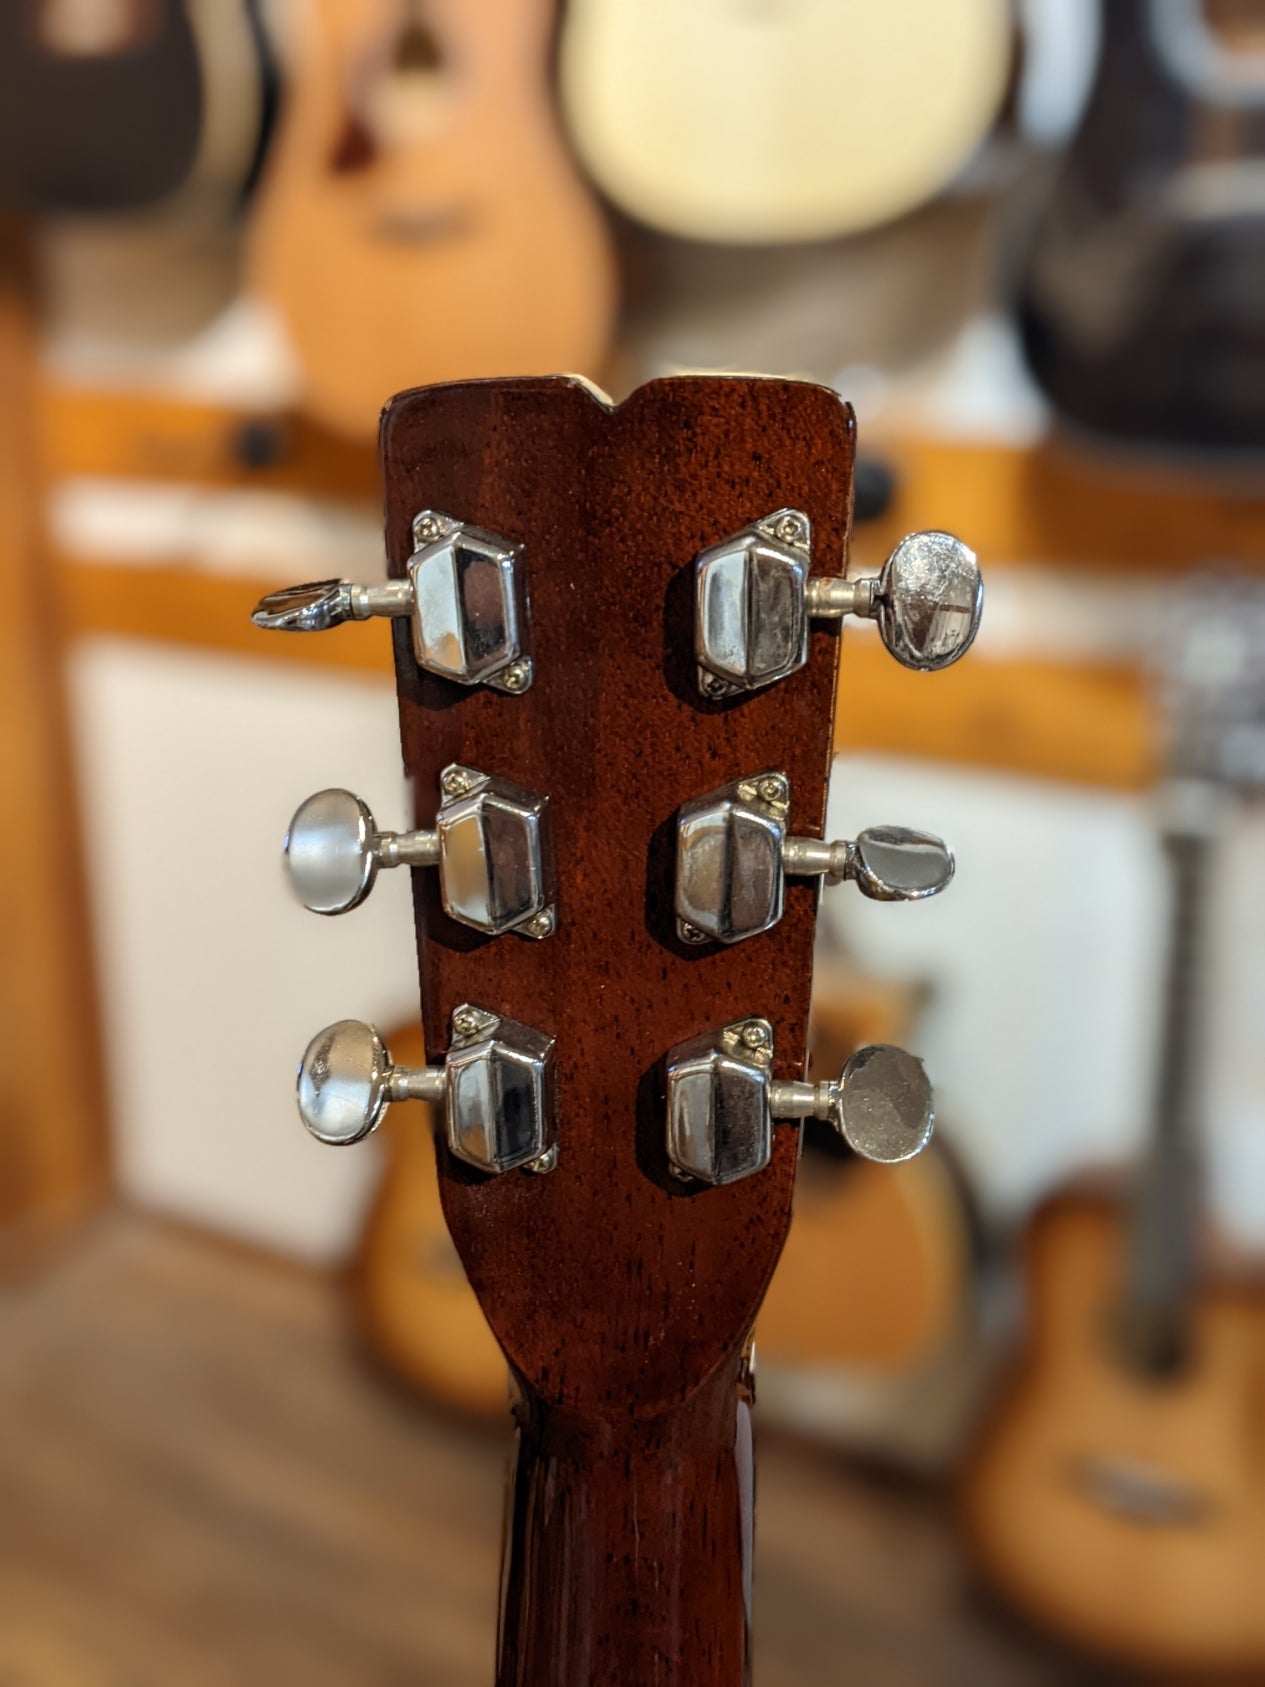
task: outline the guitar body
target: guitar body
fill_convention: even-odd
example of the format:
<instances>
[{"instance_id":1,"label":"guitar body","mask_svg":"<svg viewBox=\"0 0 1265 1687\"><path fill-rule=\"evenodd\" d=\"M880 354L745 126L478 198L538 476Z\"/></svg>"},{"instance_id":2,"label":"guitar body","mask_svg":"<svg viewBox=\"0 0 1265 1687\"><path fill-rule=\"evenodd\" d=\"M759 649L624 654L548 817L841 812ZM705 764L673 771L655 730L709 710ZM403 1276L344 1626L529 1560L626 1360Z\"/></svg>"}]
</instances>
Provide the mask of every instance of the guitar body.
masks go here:
<instances>
[{"instance_id":1,"label":"guitar body","mask_svg":"<svg viewBox=\"0 0 1265 1687\"><path fill-rule=\"evenodd\" d=\"M373 437L383 402L394 391L423 381L563 370L598 373L615 307L613 262L603 221L566 156L550 107L546 76L553 7L544 0L432 0L420 14L434 69L399 68L409 41L406 0L306 0L298 15L288 99L261 191L250 262L254 286L281 310L303 372L307 408L342 433Z\"/></svg>"},{"instance_id":2,"label":"guitar body","mask_svg":"<svg viewBox=\"0 0 1265 1687\"><path fill-rule=\"evenodd\" d=\"M502 1422L506 1411L508 1377L505 1360L482 1315L449 1234L442 1210L431 1139L415 1117L388 1118L380 1133L386 1138L386 1166L368 1217L351 1275L352 1306L360 1332L375 1355L425 1396L459 1412ZM425 1053L420 1028L414 1026L395 1030L389 1044L399 1059L420 1063Z\"/></svg>"},{"instance_id":3,"label":"guitar body","mask_svg":"<svg viewBox=\"0 0 1265 1687\"><path fill-rule=\"evenodd\" d=\"M196 44L184 0L100 0L101 31L86 32L79 21L86 9L71 0L9 0L0 10L0 198L27 211L83 214L125 211L149 205L174 192L193 166L202 126L202 81Z\"/></svg>"},{"instance_id":4,"label":"guitar body","mask_svg":"<svg viewBox=\"0 0 1265 1687\"><path fill-rule=\"evenodd\" d=\"M809 240L858 231L896 217L939 192L981 144L1000 106L1011 62L1010 20L1005 0L868 5L842 0L575 0L569 8L560 64L565 112L575 144L592 176L622 210L655 228L687 238L739 244Z\"/></svg>"},{"instance_id":5,"label":"guitar body","mask_svg":"<svg viewBox=\"0 0 1265 1687\"><path fill-rule=\"evenodd\" d=\"M1050 201L1039 221L1019 287L1019 320L1029 365L1058 411L1078 426L1134 444L1258 454L1265 450L1265 235L1260 186L1265 160L1265 14L1255 0L1114 0L1102 9L1104 37L1098 72L1079 132L1061 163Z\"/></svg>"},{"instance_id":6,"label":"guitar body","mask_svg":"<svg viewBox=\"0 0 1265 1687\"><path fill-rule=\"evenodd\" d=\"M1214 1672L1265 1673L1265 1609L1259 1580L1265 1557L1265 1296L1207 1287L1190 1307L1189 1362L1174 1375L1156 1378L1133 1374L1113 1357L1109 1323L1124 1282L1128 1229L1125 1213L1105 1201L1066 1196L1044 1210L1031 1227L1027 1258L1030 1334L1022 1366L967 1470L963 1493L966 1525L981 1565L998 1590L1029 1617L1078 1647L1134 1665L1192 1670L1202 1681Z\"/></svg>"},{"instance_id":7,"label":"guitar body","mask_svg":"<svg viewBox=\"0 0 1265 1687\"><path fill-rule=\"evenodd\" d=\"M970 1292L970 1240L951 1172L941 1157L930 1150L908 1165L887 1168L857 1159L842 1162L806 1147L797 1178L792 1228L756 1327L761 1367L820 1375L834 1371L910 1372L933 1359L960 1325ZM822 1293L828 1283L841 1286L838 1293Z\"/></svg>"}]
</instances>

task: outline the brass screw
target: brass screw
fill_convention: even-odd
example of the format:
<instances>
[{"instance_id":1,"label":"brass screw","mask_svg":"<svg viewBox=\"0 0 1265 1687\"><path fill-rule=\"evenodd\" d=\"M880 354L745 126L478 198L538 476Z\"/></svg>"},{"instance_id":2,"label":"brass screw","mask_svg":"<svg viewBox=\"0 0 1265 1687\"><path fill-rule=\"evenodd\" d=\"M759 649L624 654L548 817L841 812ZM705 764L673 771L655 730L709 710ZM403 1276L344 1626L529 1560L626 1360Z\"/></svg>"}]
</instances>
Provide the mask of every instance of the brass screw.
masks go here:
<instances>
[{"instance_id":1,"label":"brass screw","mask_svg":"<svg viewBox=\"0 0 1265 1687\"><path fill-rule=\"evenodd\" d=\"M451 768L443 774L441 783L444 794L450 796L460 796L470 792L476 781L469 771L461 768Z\"/></svg>"},{"instance_id":2,"label":"brass screw","mask_svg":"<svg viewBox=\"0 0 1265 1687\"><path fill-rule=\"evenodd\" d=\"M460 1036L466 1037L476 1035L482 1027L484 1017L475 1010L469 1009L464 1009L455 1014L453 1022L454 1031Z\"/></svg>"}]
</instances>

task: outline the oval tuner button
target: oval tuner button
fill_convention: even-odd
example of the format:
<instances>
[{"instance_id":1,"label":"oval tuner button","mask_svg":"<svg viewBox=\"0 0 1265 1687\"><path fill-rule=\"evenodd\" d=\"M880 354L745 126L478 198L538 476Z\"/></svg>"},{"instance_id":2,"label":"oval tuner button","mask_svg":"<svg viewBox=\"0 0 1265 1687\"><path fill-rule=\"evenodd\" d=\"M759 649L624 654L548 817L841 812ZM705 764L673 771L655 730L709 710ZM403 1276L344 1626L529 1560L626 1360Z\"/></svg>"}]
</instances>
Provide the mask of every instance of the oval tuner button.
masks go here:
<instances>
[{"instance_id":1,"label":"oval tuner button","mask_svg":"<svg viewBox=\"0 0 1265 1687\"><path fill-rule=\"evenodd\" d=\"M904 666L921 671L935 671L947 667L964 655L976 636L982 611L983 589L977 557L972 549L948 532L929 530L910 534L895 547L878 575L872 612L887 650Z\"/></svg>"},{"instance_id":2,"label":"oval tuner button","mask_svg":"<svg viewBox=\"0 0 1265 1687\"><path fill-rule=\"evenodd\" d=\"M375 828L371 811L359 797L344 789L329 789L314 794L298 807L285 836L284 857L294 891L306 909L330 916L357 907L369 893L376 877Z\"/></svg>"},{"instance_id":3,"label":"oval tuner button","mask_svg":"<svg viewBox=\"0 0 1265 1687\"><path fill-rule=\"evenodd\" d=\"M906 901L919 900L938 894L951 882L956 867L953 854L942 840L934 835L899 826L878 826L860 831L852 846L851 876L862 893L872 899L882 901Z\"/></svg>"},{"instance_id":4,"label":"oval tuner button","mask_svg":"<svg viewBox=\"0 0 1265 1687\"><path fill-rule=\"evenodd\" d=\"M392 1066L383 1041L374 1028L357 1020L342 1020L322 1030L309 1044L300 1065L297 1086L298 1107L303 1123L311 1134L327 1145L351 1145L363 1139L378 1126L389 1102Z\"/></svg>"},{"instance_id":5,"label":"oval tuner button","mask_svg":"<svg viewBox=\"0 0 1265 1687\"><path fill-rule=\"evenodd\" d=\"M884 1163L897 1163L910 1159L928 1145L934 1130L933 1091L920 1059L893 1045L872 1045L856 1051L846 1063L832 1103L832 1122L853 1150L868 1159Z\"/></svg>"},{"instance_id":6,"label":"oval tuner button","mask_svg":"<svg viewBox=\"0 0 1265 1687\"><path fill-rule=\"evenodd\" d=\"M256 626L269 630L308 632L325 631L353 618L350 583L345 580L331 579L287 587L265 595L252 613L252 620Z\"/></svg>"}]
</instances>

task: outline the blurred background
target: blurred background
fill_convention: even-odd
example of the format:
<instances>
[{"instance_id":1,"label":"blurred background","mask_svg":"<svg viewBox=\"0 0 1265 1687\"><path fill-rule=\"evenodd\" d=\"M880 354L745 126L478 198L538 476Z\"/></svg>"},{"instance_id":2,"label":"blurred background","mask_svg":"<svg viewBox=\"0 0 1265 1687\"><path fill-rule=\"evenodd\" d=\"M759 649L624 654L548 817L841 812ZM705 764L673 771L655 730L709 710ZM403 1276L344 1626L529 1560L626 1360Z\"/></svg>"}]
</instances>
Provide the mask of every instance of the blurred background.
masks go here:
<instances>
[{"instance_id":1,"label":"blurred background","mask_svg":"<svg viewBox=\"0 0 1265 1687\"><path fill-rule=\"evenodd\" d=\"M855 1679L886 1683L1265 1678L1265 807L1265 0L276 0L4 0L0 13L0 761L4 790L0 1088L0 1679L17 1687L274 1681L481 1684L490 1679L505 1430L505 1377L439 1219L431 1146L412 1108L356 1156L326 1155L294 1119L292 1065L314 1028L354 1011L386 1029L398 1059L420 1046L408 884L389 874L354 921L313 922L285 892L276 860L288 815L315 788L346 784L385 819L405 812L386 639L267 640L248 621L260 591L292 580L383 575L375 418L394 390L450 378L573 369L619 397L651 376L696 368L799 375L837 386L860 418L854 568L873 568L910 528L947 527L979 551L988 595L972 658L926 686L888 661L864 623L844 641L830 836L888 819L946 834L959 860L952 894L922 907L874 906L841 889L823 900L812 1042L821 1072L863 1040L901 1040L924 1056L939 1093L935 1151L900 1169L856 1163L809 1135L789 1246L760 1323L760 1516L755 1659L761 1687Z\"/></svg>"}]
</instances>

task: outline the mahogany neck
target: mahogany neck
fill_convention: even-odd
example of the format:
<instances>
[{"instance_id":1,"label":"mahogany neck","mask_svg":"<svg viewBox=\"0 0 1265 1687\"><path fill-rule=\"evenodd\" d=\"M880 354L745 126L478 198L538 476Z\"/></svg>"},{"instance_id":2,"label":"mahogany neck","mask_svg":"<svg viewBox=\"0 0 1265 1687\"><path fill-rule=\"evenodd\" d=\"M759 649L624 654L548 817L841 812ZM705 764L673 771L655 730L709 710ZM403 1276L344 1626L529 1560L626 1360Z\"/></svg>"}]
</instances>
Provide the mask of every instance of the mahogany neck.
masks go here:
<instances>
[{"instance_id":1,"label":"mahogany neck","mask_svg":"<svg viewBox=\"0 0 1265 1687\"><path fill-rule=\"evenodd\" d=\"M622 1415L601 1421L581 1419L548 1406L521 1384L515 1408L516 1446L509 1488L496 1687L629 1687L746 1687L750 1680L749 1642L753 1525L752 1393L746 1361L738 1355L681 1405L650 1419Z\"/></svg>"}]
</instances>

